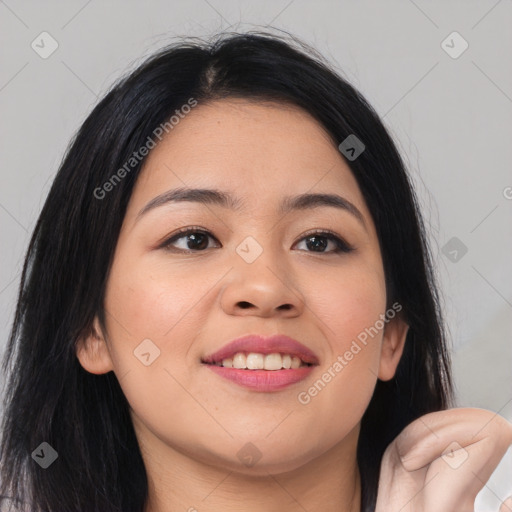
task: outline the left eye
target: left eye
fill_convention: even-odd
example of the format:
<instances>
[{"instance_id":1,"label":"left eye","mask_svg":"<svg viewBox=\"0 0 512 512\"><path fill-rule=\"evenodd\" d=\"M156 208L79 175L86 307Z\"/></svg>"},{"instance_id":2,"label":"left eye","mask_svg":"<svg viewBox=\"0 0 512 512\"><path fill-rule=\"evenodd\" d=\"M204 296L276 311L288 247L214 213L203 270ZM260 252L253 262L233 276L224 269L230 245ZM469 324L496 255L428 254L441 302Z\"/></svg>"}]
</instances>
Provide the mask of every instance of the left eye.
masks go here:
<instances>
[{"instance_id":1,"label":"left eye","mask_svg":"<svg viewBox=\"0 0 512 512\"><path fill-rule=\"evenodd\" d=\"M350 252L354 249L342 239L332 233L319 231L321 232L318 232L311 233L301 239L300 242L304 241L307 248L311 250L307 252L328 253ZM334 250L325 250L329 245L331 242L331 247L334 246Z\"/></svg>"}]
</instances>

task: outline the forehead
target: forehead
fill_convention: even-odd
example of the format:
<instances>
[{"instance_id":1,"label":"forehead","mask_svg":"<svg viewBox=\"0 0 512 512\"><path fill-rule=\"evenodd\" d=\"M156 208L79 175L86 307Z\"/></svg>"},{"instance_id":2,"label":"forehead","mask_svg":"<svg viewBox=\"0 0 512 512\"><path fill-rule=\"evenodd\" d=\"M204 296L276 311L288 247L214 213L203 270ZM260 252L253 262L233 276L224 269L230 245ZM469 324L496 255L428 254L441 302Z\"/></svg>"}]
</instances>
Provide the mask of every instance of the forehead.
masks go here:
<instances>
[{"instance_id":1,"label":"forehead","mask_svg":"<svg viewBox=\"0 0 512 512\"><path fill-rule=\"evenodd\" d=\"M295 106L267 102L231 99L199 104L183 117L149 154L135 186L131 201L133 208L139 207L161 193L176 187L196 187L222 189L241 199L241 207L260 206L277 204L283 195L303 194L309 192L338 193L355 203L361 210L365 210L364 201L352 172L340 154L335 143L323 127L307 112Z\"/></svg>"}]
</instances>

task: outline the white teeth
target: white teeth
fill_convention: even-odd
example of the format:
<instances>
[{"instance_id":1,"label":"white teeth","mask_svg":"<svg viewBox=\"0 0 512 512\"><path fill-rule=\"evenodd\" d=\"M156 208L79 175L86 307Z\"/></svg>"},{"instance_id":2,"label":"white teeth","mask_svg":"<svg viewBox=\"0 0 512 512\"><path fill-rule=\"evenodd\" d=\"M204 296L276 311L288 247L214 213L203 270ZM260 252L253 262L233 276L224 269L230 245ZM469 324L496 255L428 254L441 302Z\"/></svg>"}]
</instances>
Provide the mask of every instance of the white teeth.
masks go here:
<instances>
[{"instance_id":1,"label":"white teeth","mask_svg":"<svg viewBox=\"0 0 512 512\"><path fill-rule=\"evenodd\" d=\"M261 354L253 353L249 353L246 358L246 365L247 369L263 369L264 367L264 356Z\"/></svg>"},{"instance_id":2,"label":"white teeth","mask_svg":"<svg viewBox=\"0 0 512 512\"><path fill-rule=\"evenodd\" d=\"M228 358L214 364L228 368L245 369L255 370L258 369L263 369L273 371L284 369L295 369L306 365L299 357L286 354L273 353L264 355L259 353L250 353L246 354L241 352L235 354L232 358Z\"/></svg>"},{"instance_id":3,"label":"white teeth","mask_svg":"<svg viewBox=\"0 0 512 512\"><path fill-rule=\"evenodd\" d=\"M222 366L227 367L233 367L233 359L231 358L227 358L229 359L223 359L222 362Z\"/></svg>"},{"instance_id":4,"label":"white teeth","mask_svg":"<svg viewBox=\"0 0 512 512\"><path fill-rule=\"evenodd\" d=\"M282 367L282 359L283 359L279 353L271 353L273 354L268 354L265 356L264 363L264 369L267 370L280 370Z\"/></svg>"},{"instance_id":5,"label":"white teeth","mask_svg":"<svg viewBox=\"0 0 512 512\"><path fill-rule=\"evenodd\" d=\"M291 362L291 368L294 369L299 368L301 364L301 361L299 357L293 356Z\"/></svg>"},{"instance_id":6,"label":"white teeth","mask_svg":"<svg viewBox=\"0 0 512 512\"><path fill-rule=\"evenodd\" d=\"M234 368L243 369L247 368L246 363L246 358L245 354L241 353L237 353L233 358L233 366Z\"/></svg>"}]
</instances>

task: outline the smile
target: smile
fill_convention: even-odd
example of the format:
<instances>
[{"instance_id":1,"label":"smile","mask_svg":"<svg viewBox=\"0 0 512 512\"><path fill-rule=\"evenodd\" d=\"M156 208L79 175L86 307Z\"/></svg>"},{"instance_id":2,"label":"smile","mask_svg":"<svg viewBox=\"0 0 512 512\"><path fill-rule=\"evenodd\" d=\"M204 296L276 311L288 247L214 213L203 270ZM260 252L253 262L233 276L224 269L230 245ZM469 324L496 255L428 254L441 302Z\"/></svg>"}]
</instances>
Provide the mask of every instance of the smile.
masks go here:
<instances>
[{"instance_id":1,"label":"smile","mask_svg":"<svg viewBox=\"0 0 512 512\"><path fill-rule=\"evenodd\" d=\"M277 371L283 369L295 369L306 366L312 365L303 361L298 357L290 354L270 353L272 354L250 353L246 354L242 352L238 352L233 357L224 359L211 364L228 368L258 370Z\"/></svg>"}]
</instances>

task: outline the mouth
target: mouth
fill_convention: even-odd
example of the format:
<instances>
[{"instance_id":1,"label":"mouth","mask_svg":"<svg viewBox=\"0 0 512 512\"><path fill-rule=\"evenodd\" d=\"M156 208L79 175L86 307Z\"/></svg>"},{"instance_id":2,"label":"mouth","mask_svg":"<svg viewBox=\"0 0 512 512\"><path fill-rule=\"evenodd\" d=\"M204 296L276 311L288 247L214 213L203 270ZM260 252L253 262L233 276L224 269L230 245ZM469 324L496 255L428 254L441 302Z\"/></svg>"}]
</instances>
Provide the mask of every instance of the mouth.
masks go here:
<instances>
[{"instance_id":1,"label":"mouth","mask_svg":"<svg viewBox=\"0 0 512 512\"><path fill-rule=\"evenodd\" d=\"M278 334L267 337L251 334L236 339L228 343L215 352L202 358L202 363L242 369L262 369L273 371L283 369L294 369L308 365L319 365L319 360L315 353L308 347L296 340L287 336Z\"/></svg>"},{"instance_id":2,"label":"mouth","mask_svg":"<svg viewBox=\"0 0 512 512\"><path fill-rule=\"evenodd\" d=\"M211 362L204 362L204 364L219 366L226 368L231 368L247 370L259 370L274 371L294 369L313 366L313 364L304 361L298 356L289 354L273 353L267 354L251 352L249 353L237 352L234 356Z\"/></svg>"},{"instance_id":3,"label":"mouth","mask_svg":"<svg viewBox=\"0 0 512 512\"><path fill-rule=\"evenodd\" d=\"M277 391L306 378L319 363L318 357L309 348L297 341L284 335L276 335L269 337L264 337L257 335L249 335L232 341L216 352L202 358L201 363L222 377L244 387L257 391Z\"/></svg>"}]
</instances>

